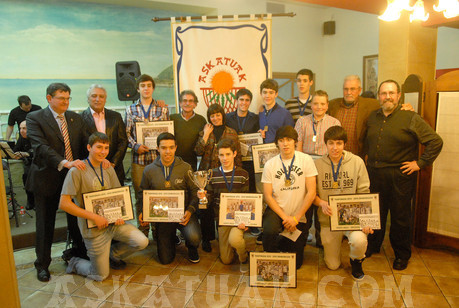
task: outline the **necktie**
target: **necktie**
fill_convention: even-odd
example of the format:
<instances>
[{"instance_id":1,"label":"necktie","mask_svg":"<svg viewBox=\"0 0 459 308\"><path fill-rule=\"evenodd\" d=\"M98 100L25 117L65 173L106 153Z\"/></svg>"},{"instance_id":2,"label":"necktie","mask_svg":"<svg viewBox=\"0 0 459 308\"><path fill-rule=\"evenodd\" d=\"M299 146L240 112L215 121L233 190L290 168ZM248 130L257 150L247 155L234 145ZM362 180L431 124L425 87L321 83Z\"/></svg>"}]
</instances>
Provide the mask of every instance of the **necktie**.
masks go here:
<instances>
[{"instance_id":1,"label":"necktie","mask_svg":"<svg viewBox=\"0 0 459 308\"><path fill-rule=\"evenodd\" d=\"M59 115L57 116L61 123L61 131L64 139L65 151L65 159L69 161L73 161L73 157L71 148L70 141L69 137L67 124L65 120L64 115Z\"/></svg>"}]
</instances>

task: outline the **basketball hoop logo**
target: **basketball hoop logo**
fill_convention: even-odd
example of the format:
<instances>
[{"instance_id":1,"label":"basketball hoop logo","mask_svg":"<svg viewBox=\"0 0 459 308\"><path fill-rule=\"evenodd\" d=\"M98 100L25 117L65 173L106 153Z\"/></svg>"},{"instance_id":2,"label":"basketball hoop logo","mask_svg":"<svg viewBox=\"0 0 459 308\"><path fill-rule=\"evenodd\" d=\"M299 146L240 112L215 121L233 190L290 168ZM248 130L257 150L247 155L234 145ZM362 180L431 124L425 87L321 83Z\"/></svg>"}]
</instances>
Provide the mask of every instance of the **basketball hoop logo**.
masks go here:
<instances>
[{"instance_id":1,"label":"basketball hoop logo","mask_svg":"<svg viewBox=\"0 0 459 308\"><path fill-rule=\"evenodd\" d=\"M242 72L243 68L239 65L237 61L228 57L217 57L213 60L210 60L203 65L201 71L204 73L198 77L198 81L204 86L200 88L207 107L208 107L212 104L218 103L223 107L226 113L228 113L236 110L236 95L237 91L244 88L240 86L236 88L235 83L239 83L244 80L246 80L246 74Z\"/></svg>"}]
</instances>

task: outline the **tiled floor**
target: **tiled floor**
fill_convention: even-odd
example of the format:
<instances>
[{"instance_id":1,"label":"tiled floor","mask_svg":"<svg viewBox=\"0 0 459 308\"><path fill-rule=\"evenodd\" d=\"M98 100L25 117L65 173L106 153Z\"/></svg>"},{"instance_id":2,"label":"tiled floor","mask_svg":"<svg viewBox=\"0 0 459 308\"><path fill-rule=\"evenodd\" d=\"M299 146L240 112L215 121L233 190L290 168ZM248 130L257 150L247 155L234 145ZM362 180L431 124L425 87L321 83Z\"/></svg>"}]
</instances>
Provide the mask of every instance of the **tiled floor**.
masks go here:
<instances>
[{"instance_id":1,"label":"tiled floor","mask_svg":"<svg viewBox=\"0 0 459 308\"><path fill-rule=\"evenodd\" d=\"M128 265L125 270L111 271L111 276L103 282L94 282L79 276L65 274L65 264L59 257L64 247L63 243L53 245L53 260L50 270L53 278L47 283L39 282L36 278L36 273L31 263L35 257L33 248L15 252L19 288L22 307L40 308L45 307L227 307L433 307L459 307L459 254L446 251L413 248L413 256L406 271L392 271L393 251L386 242L383 251L366 260L363 265L366 276L362 282L356 282L351 278L349 259L346 257L349 249L346 240L342 246L342 266L336 271L327 270L323 261L323 251L309 245L305 248L304 264L297 274L297 289L261 288L250 287L248 276L240 273L238 264L230 265L223 265L218 258L216 241L213 241L213 253L200 252L201 262L195 265L186 260L186 249L183 244L179 246L177 258L171 265L163 266L157 260L155 243L151 243L146 249L126 259ZM261 245L256 245L254 236L246 235L250 251L261 250Z\"/></svg>"}]
</instances>

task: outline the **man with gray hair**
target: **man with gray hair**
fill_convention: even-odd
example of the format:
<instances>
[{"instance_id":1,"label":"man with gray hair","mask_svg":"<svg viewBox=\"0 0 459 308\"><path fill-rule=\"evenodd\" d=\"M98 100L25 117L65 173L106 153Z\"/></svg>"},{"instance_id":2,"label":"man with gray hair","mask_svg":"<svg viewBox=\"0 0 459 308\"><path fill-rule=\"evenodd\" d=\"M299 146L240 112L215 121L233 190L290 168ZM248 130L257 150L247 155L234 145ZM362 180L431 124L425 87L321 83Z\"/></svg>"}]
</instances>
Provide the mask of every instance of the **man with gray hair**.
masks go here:
<instances>
[{"instance_id":1,"label":"man with gray hair","mask_svg":"<svg viewBox=\"0 0 459 308\"><path fill-rule=\"evenodd\" d=\"M127 148L127 138L125 125L120 113L105 108L107 93L105 88L102 85L92 84L87 91L87 96L89 107L81 113L82 117L86 124L88 129L88 135L90 135L97 131L106 134L109 139L109 153L106 158L114 168L120 183L124 186L125 174L123 162Z\"/></svg>"},{"instance_id":2,"label":"man with gray hair","mask_svg":"<svg viewBox=\"0 0 459 308\"><path fill-rule=\"evenodd\" d=\"M366 122L371 112L378 109L380 107L377 100L360 96L362 90L360 77L356 75L349 75L345 77L343 85L343 97L334 99L329 102L329 106L328 113L333 117L339 120L346 132L348 137L348 141L346 144L344 149L353 153L354 154L361 156L363 147L362 138L365 132Z\"/></svg>"},{"instance_id":3,"label":"man with gray hair","mask_svg":"<svg viewBox=\"0 0 459 308\"><path fill-rule=\"evenodd\" d=\"M174 122L174 129L177 145L176 155L182 158L186 162L190 164L193 170L197 170L197 156L194 150L199 136L199 132L203 130L205 124L207 123L204 117L194 112L198 102L198 99L195 93L191 90L185 90L180 93L179 99L180 113L172 114L170 117Z\"/></svg>"}]
</instances>

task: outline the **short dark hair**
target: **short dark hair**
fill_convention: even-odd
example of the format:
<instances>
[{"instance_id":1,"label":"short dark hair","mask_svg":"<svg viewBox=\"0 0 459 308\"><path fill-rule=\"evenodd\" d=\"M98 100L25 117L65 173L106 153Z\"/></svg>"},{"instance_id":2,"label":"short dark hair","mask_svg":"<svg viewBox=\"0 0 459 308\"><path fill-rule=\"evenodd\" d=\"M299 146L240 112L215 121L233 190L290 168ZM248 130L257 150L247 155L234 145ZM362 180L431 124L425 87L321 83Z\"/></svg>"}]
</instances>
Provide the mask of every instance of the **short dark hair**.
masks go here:
<instances>
[{"instance_id":1,"label":"short dark hair","mask_svg":"<svg viewBox=\"0 0 459 308\"><path fill-rule=\"evenodd\" d=\"M260 86L260 93L261 93L263 89L271 89L275 91L277 94L279 87L277 81L273 79L267 79L263 81Z\"/></svg>"},{"instance_id":2,"label":"short dark hair","mask_svg":"<svg viewBox=\"0 0 459 308\"><path fill-rule=\"evenodd\" d=\"M91 134L88 140L88 144L92 147L94 144L98 142L106 144L109 143L109 139L107 135L101 132L93 132L95 133Z\"/></svg>"},{"instance_id":3,"label":"short dark hair","mask_svg":"<svg viewBox=\"0 0 459 308\"><path fill-rule=\"evenodd\" d=\"M17 98L19 105L19 106L24 105L29 105L31 102L31 100L29 96L25 95L22 95Z\"/></svg>"},{"instance_id":4,"label":"short dark hair","mask_svg":"<svg viewBox=\"0 0 459 308\"><path fill-rule=\"evenodd\" d=\"M185 95L189 95L193 96L194 100L194 101L197 105L198 101L198 98L193 90L185 90L181 92L179 96L179 102L182 102Z\"/></svg>"},{"instance_id":5,"label":"short dark hair","mask_svg":"<svg viewBox=\"0 0 459 308\"><path fill-rule=\"evenodd\" d=\"M155 89L155 83L153 79L150 75L144 74L143 74L136 78L136 88L138 91L140 83L150 81L152 82L153 89Z\"/></svg>"},{"instance_id":6,"label":"short dark hair","mask_svg":"<svg viewBox=\"0 0 459 308\"><path fill-rule=\"evenodd\" d=\"M225 139L220 140L217 145L217 151L218 151L223 148L230 148L232 152L235 152L237 149L235 142L233 142L233 140L225 138Z\"/></svg>"},{"instance_id":7,"label":"short dark hair","mask_svg":"<svg viewBox=\"0 0 459 308\"><path fill-rule=\"evenodd\" d=\"M207 117L208 123L212 123L210 119L210 117L212 114L221 113L223 118L222 125L224 125L226 124L225 117L225 113L224 109L220 104L216 103L212 104L211 104L207 110Z\"/></svg>"},{"instance_id":8,"label":"short dark hair","mask_svg":"<svg viewBox=\"0 0 459 308\"><path fill-rule=\"evenodd\" d=\"M279 139L286 138L290 138L294 140L296 142L298 142L298 134L296 130L291 126L287 125L280 128L276 131L275 140L275 144L277 145Z\"/></svg>"},{"instance_id":9,"label":"short dark hair","mask_svg":"<svg viewBox=\"0 0 459 308\"><path fill-rule=\"evenodd\" d=\"M400 85L399 85L397 81L391 79L387 79L389 80L386 80L380 83L379 87L378 88L378 94L380 93L380 89L383 84L388 83L394 83L396 85L397 89L397 93L400 93L401 91Z\"/></svg>"},{"instance_id":10,"label":"short dark hair","mask_svg":"<svg viewBox=\"0 0 459 308\"><path fill-rule=\"evenodd\" d=\"M253 95L251 91L245 88L238 90L236 94L236 100L240 99L238 98L245 95L246 95L250 97L250 101L252 101L253 97Z\"/></svg>"},{"instance_id":11,"label":"short dark hair","mask_svg":"<svg viewBox=\"0 0 459 308\"><path fill-rule=\"evenodd\" d=\"M328 128L324 134L324 142L327 143L329 139L330 140L341 140L346 144L348 139L347 134L344 128L340 126L336 125L329 128Z\"/></svg>"},{"instance_id":12,"label":"short dark hair","mask_svg":"<svg viewBox=\"0 0 459 308\"><path fill-rule=\"evenodd\" d=\"M317 90L313 96L313 98L317 96L321 96L326 98L328 104L329 98L328 93L326 91L322 90Z\"/></svg>"},{"instance_id":13,"label":"short dark hair","mask_svg":"<svg viewBox=\"0 0 459 308\"><path fill-rule=\"evenodd\" d=\"M70 88L67 84L63 83L52 83L47 87L46 94L52 96L53 98L57 91L68 92L69 94L71 93L71 89Z\"/></svg>"},{"instance_id":14,"label":"short dark hair","mask_svg":"<svg viewBox=\"0 0 459 308\"><path fill-rule=\"evenodd\" d=\"M156 142L157 142L157 146L159 149L160 143L163 140L174 140L175 145L176 143L176 139L174 135L168 132L163 132L158 136Z\"/></svg>"},{"instance_id":15,"label":"short dark hair","mask_svg":"<svg viewBox=\"0 0 459 308\"><path fill-rule=\"evenodd\" d=\"M296 75L297 78L300 75L305 75L309 76L309 81L312 81L313 79L313 72L309 69L301 69L301 71L300 69Z\"/></svg>"}]
</instances>

